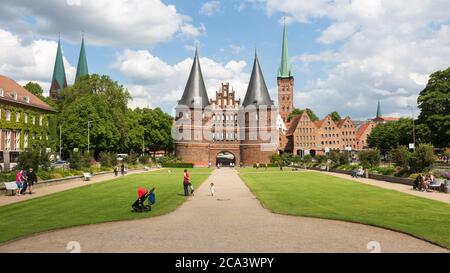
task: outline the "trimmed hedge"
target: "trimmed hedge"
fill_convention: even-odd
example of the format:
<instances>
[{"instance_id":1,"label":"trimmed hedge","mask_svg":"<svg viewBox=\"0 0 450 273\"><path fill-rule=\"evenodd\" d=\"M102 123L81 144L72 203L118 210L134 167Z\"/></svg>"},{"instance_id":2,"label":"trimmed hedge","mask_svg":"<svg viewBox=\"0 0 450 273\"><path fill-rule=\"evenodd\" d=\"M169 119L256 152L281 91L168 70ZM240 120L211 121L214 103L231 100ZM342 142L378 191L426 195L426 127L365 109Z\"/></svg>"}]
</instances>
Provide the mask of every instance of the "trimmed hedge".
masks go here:
<instances>
[{"instance_id":1,"label":"trimmed hedge","mask_svg":"<svg viewBox=\"0 0 450 273\"><path fill-rule=\"evenodd\" d=\"M173 168L193 168L194 166L194 164L192 163L175 163L165 162L167 163L162 163L161 165L162 167Z\"/></svg>"}]
</instances>

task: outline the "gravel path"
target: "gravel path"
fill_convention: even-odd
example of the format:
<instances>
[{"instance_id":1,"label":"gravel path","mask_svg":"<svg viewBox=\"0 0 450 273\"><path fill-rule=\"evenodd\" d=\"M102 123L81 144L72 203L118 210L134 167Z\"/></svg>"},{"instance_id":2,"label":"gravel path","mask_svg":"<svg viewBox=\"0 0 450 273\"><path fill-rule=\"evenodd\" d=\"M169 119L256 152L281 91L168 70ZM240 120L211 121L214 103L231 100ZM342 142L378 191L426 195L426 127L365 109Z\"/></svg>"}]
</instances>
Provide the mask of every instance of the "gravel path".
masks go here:
<instances>
[{"instance_id":1,"label":"gravel path","mask_svg":"<svg viewBox=\"0 0 450 273\"><path fill-rule=\"evenodd\" d=\"M366 246L372 241L379 242L382 252L447 252L449 251L407 235L378 228L357 224L343 222L273 214L264 208L244 184L235 170L224 168L215 171L197 191L195 197L191 197L173 213L163 216L139 220L100 224L73 228L40 234L15 241L0 246L0 252L69 252L66 249L68 242L75 241L80 243L81 252L243 252L370 252ZM217 194L213 197L209 195L209 182L215 182Z\"/></svg>"}]
</instances>

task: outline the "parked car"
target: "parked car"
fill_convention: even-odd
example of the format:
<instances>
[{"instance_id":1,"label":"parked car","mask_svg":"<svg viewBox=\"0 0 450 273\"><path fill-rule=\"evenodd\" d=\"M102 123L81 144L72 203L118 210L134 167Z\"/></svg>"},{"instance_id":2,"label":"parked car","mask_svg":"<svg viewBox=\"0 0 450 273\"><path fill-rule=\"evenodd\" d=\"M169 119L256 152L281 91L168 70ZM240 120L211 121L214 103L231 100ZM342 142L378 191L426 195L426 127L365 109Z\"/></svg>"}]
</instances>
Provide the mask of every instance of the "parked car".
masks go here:
<instances>
[{"instance_id":1,"label":"parked car","mask_svg":"<svg viewBox=\"0 0 450 273\"><path fill-rule=\"evenodd\" d=\"M69 166L68 162L63 160L58 160L54 162L54 164L53 162L51 166L54 168L64 168Z\"/></svg>"}]
</instances>

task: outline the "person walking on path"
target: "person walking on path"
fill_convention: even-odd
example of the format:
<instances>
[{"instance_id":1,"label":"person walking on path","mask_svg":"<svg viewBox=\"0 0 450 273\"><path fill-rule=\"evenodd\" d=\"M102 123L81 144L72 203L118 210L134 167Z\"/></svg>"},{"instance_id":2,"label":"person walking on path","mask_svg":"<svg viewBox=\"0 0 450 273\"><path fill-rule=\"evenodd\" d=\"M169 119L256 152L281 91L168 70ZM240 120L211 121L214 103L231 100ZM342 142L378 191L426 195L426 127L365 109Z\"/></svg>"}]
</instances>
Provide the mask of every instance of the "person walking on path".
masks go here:
<instances>
[{"instance_id":1,"label":"person walking on path","mask_svg":"<svg viewBox=\"0 0 450 273\"><path fill-rule=\"evenodd\" d=\"M37 177L32 167L30 167L28 172L27 173L27 183L29 190L29 194L31 194L33 193L32 190L34 183L37 183Z\"/></svg>"},{"instance_id":2,"label":"person walking on path","mask_svg":"<svg viewBox=\"0 0 450 273\"><path fill-rule=\"evenodd\" d=\"M122 162L121 167L121 175L124 176L125 174L125 166Z\"/></svg>"},{"instance_id":3,"label":"person walking on path","mask_svg":"<svg viewBox=\"0 0 450 273\"><path fill-rule=\"evenodd\" d=\"M187 169L184 170L183 182L184 190L184 194L185 196L189 196L189 192L188 190L190 181L189 183L189 173Z\"/></svg>"},{"instance_id":4,"label":"person walking on path","mask_svg":"<svg viewBox=\"0 0 450 273\"><path fill-rule=\"evenodd\" d=\"M118 175L118 168L117 164L114 168L114 173L117 178Z\"/></svg>"},{"instance_id":5,"label":"person walking on path","mask_svg":"<svg viewBox=\"0 0 450 273\"><path fill-rule=\"evenodd\" d=\"M24 185L22 184L24 183L23 178L23 171L21 170L17 173L16 178L16 182L18 189L15 191L17 191L17 195L19 196L21 195L21 191Z\"/></svg>"}]
</instances>

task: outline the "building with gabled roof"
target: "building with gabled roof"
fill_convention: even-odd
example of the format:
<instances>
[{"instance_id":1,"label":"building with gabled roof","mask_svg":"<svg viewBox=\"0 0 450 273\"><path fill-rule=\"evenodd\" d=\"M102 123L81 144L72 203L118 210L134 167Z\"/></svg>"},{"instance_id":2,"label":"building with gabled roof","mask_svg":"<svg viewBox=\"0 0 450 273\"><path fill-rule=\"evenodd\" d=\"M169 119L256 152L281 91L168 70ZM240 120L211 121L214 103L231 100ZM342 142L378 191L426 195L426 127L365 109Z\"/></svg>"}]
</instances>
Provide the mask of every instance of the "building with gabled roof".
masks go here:
<instances>
[{"instance_id":1,"label":"building with gabled roof","mask_svg":"<svg viewBox=\"0 0 450 273\"><path fill-rule=\"evenodd\" d=\"M39 98L27 90L12 79L5 76L0 75L0 146L0 167L2 171L9 171L17 162L19 153L34 146L34 144L47 142L50 134L49 119L56 111Z\"/></svg>"}]
</instances>

